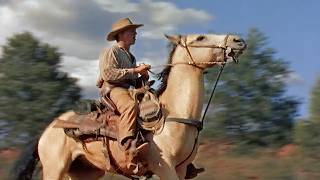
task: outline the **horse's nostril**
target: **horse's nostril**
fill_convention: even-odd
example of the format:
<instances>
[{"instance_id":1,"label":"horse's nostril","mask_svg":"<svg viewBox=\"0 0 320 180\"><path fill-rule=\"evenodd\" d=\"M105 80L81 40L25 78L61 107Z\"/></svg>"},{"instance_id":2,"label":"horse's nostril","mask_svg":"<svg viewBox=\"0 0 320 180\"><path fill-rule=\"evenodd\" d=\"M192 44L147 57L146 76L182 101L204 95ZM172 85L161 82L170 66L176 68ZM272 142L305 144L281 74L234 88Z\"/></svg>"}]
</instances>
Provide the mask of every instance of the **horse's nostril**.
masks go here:
<instances>
[{"instance_id":1,"label":"horse's nostril","mask_svg":"<svg viewBox=\"0 0 320 180\"><path fill-rule=\"evenodd\" d=\"M244 40L241 38L234 38L233 40L234 44L235 42L238 46L246 48L246 44Z\"/></svg>"}]
</instances>

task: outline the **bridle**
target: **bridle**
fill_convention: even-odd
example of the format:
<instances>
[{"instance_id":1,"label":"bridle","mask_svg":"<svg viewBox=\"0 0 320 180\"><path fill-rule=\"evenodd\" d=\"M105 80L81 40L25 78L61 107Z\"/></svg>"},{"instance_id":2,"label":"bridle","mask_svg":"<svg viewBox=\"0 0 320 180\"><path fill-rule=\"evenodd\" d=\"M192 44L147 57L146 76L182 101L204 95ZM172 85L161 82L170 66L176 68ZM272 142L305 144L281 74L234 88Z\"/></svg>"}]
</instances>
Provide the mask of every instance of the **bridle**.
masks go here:
<instances>
[{"instance_id":1,"label":"bridle","mask_svg":"<svg viewBox=\"0 0 320 180\"><path fill-rule=\"evenodd\" d=\"M180 64L184 64L191 65L197 68L199 68L203 70L204 68L198 65L204 65L223 64L226 62L226 52L228 48L227 44L229 36L231 35L227 34L224 39L224 44L222 45L197 45L187 44L187 37L185 36L182 41L179 41L179 42L175 44L181 46L186 50L191 61L185 62L180 62L168 64L166 65L173 66ZM190 47L195 48L216 48L223 49L224 57L224 62L220 63L212 61L200 62L196 62L191 54L190 50L189 49ZM180 38L181 40L181 35Z\"/></svg>"},{"instance_id":2,"label":"bridle","mask_svg":"<svg viewBox=\"0 0 320 180\"><path fill-rule=\"evenodd\" d=\"M191 61L186 62L182 62L167 64L169 66L174 66L180 64L192 65L193 66L202 70L205 69L202 67L198 65L209 64L218 64L218 62L211 61L205 62L198 62L194 61L193 57L190 52L189 47L196 48L218 48L223 49L224 57L224 62L220 63L220 70L216 80L207 105L203 115L200 121L195 119L174 118L167 118L166 121L171 121L188 125L193 126L197 128L197 136L196 136L192 151L186 159L176 165L176 167L180 166L181 165L187 161L191 156L196 147L196 143L197 144L200 131L203 129L203 122L207 111L211 101L218 82L226 63L226 58L227 54L226 54L229 47L227 46L227 42L230 35L228 33L224 39L224 44L222 45L197 45L187 44L187 40L185 36L181 44L180 40L178 44L177 42L176 45L179 45L185 48ZM180 38L181 40L181 35Z\"/></svg>"},{"instance_id":3,"label":"bridle","mask_svg":"<svg viewBox=\"0 0 320 180\"><path fill-rule=\"evenodd\" d=\"M224 39L224 41L223 45L197 45L187 44L187 37L182 37L180 34L179 37L179 42L173 42L174 44L178 46L182 46L187 52L190 59L189 61L185 62L180 62L170 63L153 66L152 65L151 69L169 66L174 67L172 66L181 65L190 65L202 70L206 69L198 65L213 65L217 64L221 66L224 66L226 63L226 59L227 51L230 50L231 52L232 48L228 47L227 44L230 34L227 34ZM196 62L191 54L190 50L189 49L190 47L195 48L216 48L223 49L224 58L223 56L224 61L222 62L209 61L203 62ZM152 74L156 75L156 73L155 73L149 69L148 71ZM238 63L238 59L237 61L234 57L233 60L236 63ZM183 42L181 42L181 40L182 38L183 40Z\"/></svg>"}]
</instances>

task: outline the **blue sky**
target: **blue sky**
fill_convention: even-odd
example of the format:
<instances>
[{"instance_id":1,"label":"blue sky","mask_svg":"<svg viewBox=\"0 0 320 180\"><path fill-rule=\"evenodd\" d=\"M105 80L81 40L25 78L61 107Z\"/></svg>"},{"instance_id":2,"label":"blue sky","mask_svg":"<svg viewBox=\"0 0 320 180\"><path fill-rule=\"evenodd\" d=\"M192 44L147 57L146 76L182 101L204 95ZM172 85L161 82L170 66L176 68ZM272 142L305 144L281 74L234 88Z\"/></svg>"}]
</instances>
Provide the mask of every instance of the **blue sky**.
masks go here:
<instances>
[{"instance_id":1,"label":"blue sky","mask_svg":"<svg viewBox=\"0 0 320 180\"><path fill-rule=\"evenodd\" d=\"M223 34L234 33L245 36L250 28L256 27L269 38L269 46L277 51L276 58L281 58L290 63L290 67L293 72L287 80L288 88L288 94L300 98L303 103L299 109L300 116L308 116L308 100L311 88L315 84L316 77L320 75L320 48L319 43L320 21L317 19L320 15L319 9L320 1L314 0L303 1L299 0L259 1L255 0L190 0L186 1L132 0L96 0L86 1L72 0L68 1L62 0L9 0L0 2L0 40L0 45L5 44L6 38L23 31L30 31L42 41L57 46L64 55L61 65L62 70L79 79L79 84L83 89L83 96L89 98L96 98L98 93L95 84L98 68L98 56L102 49L111 44L104 40L106 34L111 27L112 22L122 17L130 17L134 22L146 24L143 28L138 30L139 35L137 43L132 50L138 60L156 65L165 62L167 56L166 41L162 34L178 33L182 34L195 33L206 33L210 31Z\"/></svg>"},{"instance_id":2,"label":"blue sky","mask_svg":"<svg viewBox=\"0 0 320 180\"><path fill-rule=\"evenodd\" d=\"M202 9L208 12L213 12L214 18L209 24L205 25L205 28L213 29L216 32L234 32L243 35L247 33L249 28L256 27L268 37L269 46L277 50L276 58L281 58L290 63L290 67L296 74L292 81L288 83L288 94L300 98L303 103L299 110L301 116L308 116L308 100L310 91L314 84L317 77L320 77L320 47L319 43L320 39L320 19L319 21L320 13L319 9L320 5L320 1L314 0L303 1L299 0L260 1L248 0L218 0L214 1L206 0L199 1L195 0L187 1L175 1L178 7L186 8L190 7ZM197 27L187 31L200 31Z\"/></svg>"}]
</instances>

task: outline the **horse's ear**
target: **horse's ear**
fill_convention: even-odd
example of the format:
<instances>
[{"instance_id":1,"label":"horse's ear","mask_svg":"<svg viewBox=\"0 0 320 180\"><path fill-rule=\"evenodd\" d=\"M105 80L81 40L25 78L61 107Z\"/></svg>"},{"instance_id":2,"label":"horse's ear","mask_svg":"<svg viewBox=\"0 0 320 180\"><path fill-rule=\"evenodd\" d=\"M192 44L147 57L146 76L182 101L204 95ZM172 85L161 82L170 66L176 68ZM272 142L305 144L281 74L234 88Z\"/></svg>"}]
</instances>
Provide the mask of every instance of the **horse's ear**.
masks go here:
<instances>
[{"instance_id":1,"label":"horse's ear","mask_svg":"<svg viewBox=\"0 0 320 180\"><path fill-rule=\"evenodd\" d=\"M175 44L179 44L180 43L181 35L169 35L165 34L165 37L171 42Z\"/></svg>"}]
</instances>

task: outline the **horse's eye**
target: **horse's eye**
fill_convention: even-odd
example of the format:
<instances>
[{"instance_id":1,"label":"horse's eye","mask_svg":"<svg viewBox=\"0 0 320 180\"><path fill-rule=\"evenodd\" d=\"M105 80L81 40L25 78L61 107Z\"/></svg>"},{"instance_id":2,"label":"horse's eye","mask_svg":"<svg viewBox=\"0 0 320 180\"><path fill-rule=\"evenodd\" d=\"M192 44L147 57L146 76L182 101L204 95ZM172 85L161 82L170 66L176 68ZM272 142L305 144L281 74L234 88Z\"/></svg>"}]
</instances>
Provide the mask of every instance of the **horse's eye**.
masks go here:
<instances>
[{"instance_id":1,"label":"horse's eye","mask_svg":"<svg viewBox=\"0 0 320 180\"><path fill-rule=\"evenodd\" d=\"M201 41L205 39L205 36L201 36L203 35L199 36L198 36L196 40L199 41Z\"/></svg>"}]
</instances>

